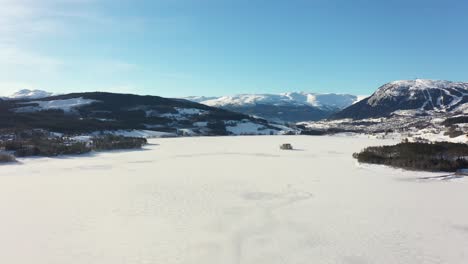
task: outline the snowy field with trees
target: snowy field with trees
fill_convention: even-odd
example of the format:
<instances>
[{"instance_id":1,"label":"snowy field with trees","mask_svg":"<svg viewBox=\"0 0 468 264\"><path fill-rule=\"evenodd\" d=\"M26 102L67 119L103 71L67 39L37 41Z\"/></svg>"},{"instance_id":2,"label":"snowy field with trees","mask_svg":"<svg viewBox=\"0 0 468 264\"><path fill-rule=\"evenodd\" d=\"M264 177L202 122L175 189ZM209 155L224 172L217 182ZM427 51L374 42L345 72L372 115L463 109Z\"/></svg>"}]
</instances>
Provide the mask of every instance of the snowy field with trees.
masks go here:
<instances>
[{"instance_id":1,"label":"snowy field with trees","mask_svg":"<svg viewBox=\"0 0 468 264\"><path fill-rule=\"evenodd\" d=\"M441 177L444 173L413 172L376 165L360 165L351 155L367 147L395 144L395 140L370 139L365 136L246 136L242 137L205 137L152 139L142 150L90 153L80 157L34 158L20 158L17 164L0 166L0 263L19 264L128 264L158 263L165 264L227 264L292 263L296 264L345 263L355 264L434 263L465 264L468 260L468 179L463 177ZM289 142L295 150L281 150L279 145Z\"/></svg>"}]
</instances>

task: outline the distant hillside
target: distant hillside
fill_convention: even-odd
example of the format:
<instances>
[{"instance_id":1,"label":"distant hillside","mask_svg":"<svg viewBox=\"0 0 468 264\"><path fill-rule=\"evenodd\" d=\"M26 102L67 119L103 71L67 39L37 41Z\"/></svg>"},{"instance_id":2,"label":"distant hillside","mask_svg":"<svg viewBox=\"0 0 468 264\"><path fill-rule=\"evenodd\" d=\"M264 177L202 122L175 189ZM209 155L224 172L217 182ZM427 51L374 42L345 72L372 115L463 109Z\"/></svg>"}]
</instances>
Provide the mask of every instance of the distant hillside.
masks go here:
<instances>
[{"instance_id":1,"label":"distant hillside","mask_svg":"<svg viewBox=\"0 0 468 264\"><path fill-rule=\"evenodd\" d=\"M223 108L228 110L256 116L270 120L284 122L290 122L311 121L323 119L328 117L334 113L357 102L359 98L357 96L346 94L323 94L300 92L292 92L280 94L243 94L231 96L213 97L187 97L186 99L198 102L206 105Z\"/></svg>"},{"instance_id":2,"label":"distant hillside","mask_svg":"<svg viewBox=\"0 0 468 264\"><path fill-rule=\"evenodd\" d=\"M24 99L0 101L0 130L7 131L26 129L44 129L50 131L71 134L89 133L97 131L114 130L152 130L172 133L182 135L218 135L241 134L278 134L284 127L273 126L264 120L237 113L200 104L186 100L165 98L156 96L143 96L127 94L120 94L96 92L94 93L75 93L35 99Z\"/></svg>"}]
</instances>

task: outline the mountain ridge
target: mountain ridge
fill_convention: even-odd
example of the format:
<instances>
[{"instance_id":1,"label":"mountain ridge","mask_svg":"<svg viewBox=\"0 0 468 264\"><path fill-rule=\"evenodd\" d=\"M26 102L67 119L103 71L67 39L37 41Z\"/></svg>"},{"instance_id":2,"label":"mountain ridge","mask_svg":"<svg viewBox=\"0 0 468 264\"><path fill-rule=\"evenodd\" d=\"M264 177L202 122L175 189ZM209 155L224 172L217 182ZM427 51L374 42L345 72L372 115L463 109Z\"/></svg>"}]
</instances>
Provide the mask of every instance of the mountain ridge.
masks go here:
<instances>
[{"instance_id":1,"label":"mountain ridge","mask_svg":"<svg viewBox=\"0 0 468 264\"><path fill-rule=\"evenodd\" d=\"M185 97L185 99L195 101L207 105L245 114L257 116L271 121L280 122L298 122L303 121L318 120L329 117L332 114L344 108L357 102L361 97L355 95L330 93L325 94L305 92L287 92L278 94L242 94L227 96L210 97L198 96Z\"/></svg>"},{"instance_id":2,"label":"mountain ridge","mask_svg":"<svg viewBox=\"0 0 468 264\"><path fill-rule=\"evenodd\" d=\"M191 100L211 106L217 106L219 107L232 105L233 106L248 106L258 104L283 105L307 105L322 108L342 108L352 104L358 100L358 96L349 94L329 93L296 92L295 92L287 92L283 93L275 94L270 93L254 94L248 94L250 93L224 96L215 96L211 97L199 96L185 97L185 99Z\"/></svg>"}]
</instances>

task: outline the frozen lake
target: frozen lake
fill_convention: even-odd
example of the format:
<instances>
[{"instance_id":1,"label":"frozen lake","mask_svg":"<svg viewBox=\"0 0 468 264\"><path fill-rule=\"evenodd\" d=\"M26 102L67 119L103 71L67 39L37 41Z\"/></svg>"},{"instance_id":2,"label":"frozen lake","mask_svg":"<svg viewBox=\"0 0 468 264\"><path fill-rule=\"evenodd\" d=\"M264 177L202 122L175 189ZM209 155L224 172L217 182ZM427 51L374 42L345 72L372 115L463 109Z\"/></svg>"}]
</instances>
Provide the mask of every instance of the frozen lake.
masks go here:
<instances>
[{"instance_id":1,"label":"frozen lake","mask_svg":"<svg viewBox=\"0 0 468 264\"><path fill-rule=\"evenodd\" d=\"M254 137L220 137L156 139L143 151L103 153L79 158L41 159L26 159L22 165L0 166L0 263L17 264L189 264L271 264L282 263L293 264L328 263L371 264L427 263L468 264L468 179L440 180L421 180L420 177L435 176L429 173L409 172L377 166L360 166L350 155L366 146L395 143L390 141L348 137L260 136ZM280 143L291 143L298 151L280 151Z\"/></svg>"}]
</instances>

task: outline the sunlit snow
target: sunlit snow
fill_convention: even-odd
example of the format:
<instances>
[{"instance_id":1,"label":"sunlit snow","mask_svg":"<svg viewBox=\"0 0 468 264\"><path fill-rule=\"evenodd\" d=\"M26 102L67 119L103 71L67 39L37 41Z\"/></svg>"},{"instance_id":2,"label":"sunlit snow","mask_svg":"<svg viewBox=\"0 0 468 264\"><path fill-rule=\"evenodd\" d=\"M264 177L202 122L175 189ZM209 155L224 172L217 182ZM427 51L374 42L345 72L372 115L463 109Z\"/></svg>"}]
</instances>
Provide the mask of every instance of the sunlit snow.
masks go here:
<instances>
[{"instance_id":1,"label":"sunlit snow","mask_svg":"<svg viewBox=\"0 0 468 264\"><path fill-rule=\"evenodd\" d=\"M16 112L33 112L47 110L62 110L66 112L69 112L78 107L91 104L98 101L90 99L85 99L81 97L77 98L59 100L39 101L35 101L27 102L27 104L33 104L32 106L28 106L20 107L15 109Z\"/></svg>"}]
</instances>

